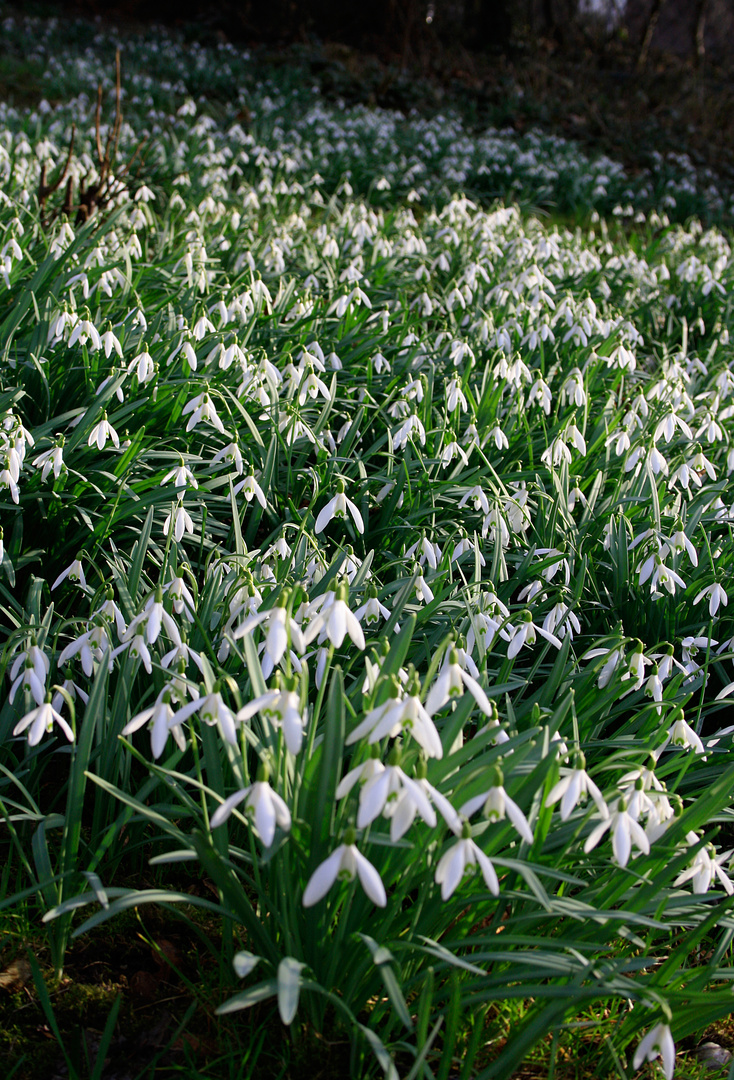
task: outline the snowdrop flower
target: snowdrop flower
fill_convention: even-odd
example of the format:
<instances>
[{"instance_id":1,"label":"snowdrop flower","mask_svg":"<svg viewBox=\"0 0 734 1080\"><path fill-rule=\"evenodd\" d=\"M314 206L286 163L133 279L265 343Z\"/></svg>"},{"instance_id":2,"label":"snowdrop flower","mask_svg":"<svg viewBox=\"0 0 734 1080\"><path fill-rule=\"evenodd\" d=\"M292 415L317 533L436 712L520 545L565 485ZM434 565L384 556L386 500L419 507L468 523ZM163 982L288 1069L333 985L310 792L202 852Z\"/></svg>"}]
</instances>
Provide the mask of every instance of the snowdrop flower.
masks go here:
<instances>
[{"instance_id":1,"label":"snowdrop flower","mask_svg":"<svg viewBox=\"0 0 734 1080\"><path fill-rule=\"evenodd\" d=\"M272 845L277 825L285 832L291 828L291 815L285 802L271 787L267 779L267 771L260 768L258 772L258 780L253 784L233 794L222 803L211 817L210 825L213 829L224 823L238 805L245 803L244 810L248 817L254 820L255 828L266 848Z\"/></svg>"},{"instance_id":2,"label":"snowdrop flower","mask_svg":"<svg viewBox=\"0 0 734 1080\"><path fill-rule=\"evenodd\" d=\"M181 457L180 464L169 471L161 480L160 486L164 486L173 479L174 487L186 487L189 483L193 488L198 489L198 483L191 470L190 470Z\"/></svg>"},{"instance_id":3,"label":"snowdrop flower","mask_svg":"<svg viewBox=\"0 0 734 1080\"><path fill-rule=\"evenodd\" d=\"M173 736L179 748L183 751L187 745L181 727L171 705L172 697L171 688L165 687L158 695L154 705L138 713L123 729L122 734L129 735L149 723L151 742L151 749L154 759L158 759L164 751L169 735ZM192 687L191 691L198 696L198 690Z\"/></svg>"},{"instance_id":4,"label":"snowdrop flower","mask_svg":"<svg viewBox=\"0 0 734 1080\"><path fill-rule=\"evenodd\" d=\"M339 800L347 796L358 783L364 784L384 771L386 766L379 759L380 751L379 746L373 744L370 757L347 772L338 785L335 792L335 798Z\"/></svg>"},{"instance_id":5,"label":"snowdrop flower","mask_svg":"<svg viewBox=\"0 0 734 1080\"><path fill-rule=\"evenodd\" d=\"M501 821L507 817L521 837L527 843L532 844L534 837L526 818L518 806L507 794L503 786L503 775L501 769L496 766L489 770L489 788L481 794L470 799L461 807L459 813L467 818L472 816L478 809L483 808L483 815L491 821Z\"/></svg>"},{"instance_id":6,"label":"snowdrop flower","mask_svg":"<svg viewBox=\"0 0 734 1080\"><path fill-rule=\"evenodd\" d=\"M182 637L179 643L161 657L161 665L164 669L169 667L173 664L179 665L183 663L184 672L188 663L190 660L197 666L203 677L204 670L204 666L202 658L200 654L190 648L186 640Z\"/></svg>"},{"instance_id":7,"label":"snowdrop flower","mask_svg":"<svg viewBox=\"0 0 734 1080\"><path fill-rule=\"evenodd\" d=\"M458 505L461 509L472 499L475 511L481 510L485 514L489 513L490 508L488 499L481 486L477 485L467 490L460 500Z\"/></svg>"},{"instance_id":8,"label":"snowdrop flower","mask_svg":"<svg viewBox=\"0 0 734 1080\"><path fill-rule=\"evenodd\" d=\"M316 533L321 532L333 518L347 519L347 512L349 512L359 533L364 533L364 523L360 512L356 505L346 496L344 482L339 479L337 494L323 507L318 516L314 527Z\"/></svg>"},{"instance_id":9,"label":"snowdrop flower","mask_svg":"<svg viewBox=\"0 0 734 1080\"><path fill-rule=\"evenodd\" d=\"M348 594L348 588L344 582L338 586L333 602L324 605L321 610L312 621L304 636L304 641L307 645L323 632L336 648L340 648L347 633L354 645L362 651L365 647L365 640L363 631L354 613L350 610L346 601Z\"/></svg>"},{"instance_id":10,"label":"snowdrop flower","mask_svg":"<svg viewBox=\"0 0 734 1080\"><path fill-rule=\"evenodd\" d=\"M395 450L400 449L406 445L408 441L415 434L418 438L422 446L425 446L426 439L424 427L418 416L411 414L398 429L393 436L393 446Z\"/></svg>"},{"instance_id":11,"label":"snowdrop flower","mask_svg":"<svg viewBox=\"0 0 734 1080\"><path fill-rule=\"evenodd\" d=\"M187 432L193 430L199 422L203 420L211 425L221 434L225 434L224 426L208 393L205 391L192 399L185 405L182 411L182 415L190 414L186 428Z\"/></svg>"},{"instance_id":12,"label":"snowdrop flower","mask_svg":"<svg viewBox=\"0 0 734 1080\"><path fill-rule=\"evenodd\" d=\"M396 745L391 751L388 766L365 782L360 790L357 826L363 829L381 814L391 819L391 840L396 841L402 837L410 826L417 812L429 827L435 827L437 821L435 812L424 790L399 767L400 749Z\"/></svg>"},{"instance_id":13,"label":"snowdrop flower","mask_svg":"<svg viewBox=\"0 0 734 1080\"><path fill-rule=\"evenodd\" d=\"M633 1069L638 1070L643 1063L651 1062L660 1057L662 1061L663 1071L666 1080L673 1080L675 1065L675 1047L669 1025L659 1022L644 1037L638 1046L633 1059Z\"/></svg>"},{"instance_id":14,"label":"snowdrop flower","mask_svg":"<svg viewBox=\"0 0 734 1080\"><path fill-rule=\"evenodd\" d=\"M302 899L303 907L311 907L322 899L337 881L352 881L357 875L368 898L378 907L386 907L387 899L383 883L377 870L356 848L356 834L354 829L348 828L345 834L343 843L315 870L305 888Z\"/></svg>"},{"instance_id":15,"label":"snowdrop flower","mask_svg":"<svg viewBox=\"0 0 734 1080\"><path fill-rule=\"evenodd\" d=\"M37 746L44 734L52 732L54 723L60 727L70 742L74 740L74 733L69 725L51 703L51 695L47 694L45 701L25 715L15 726L13 730L13 735L19 735L28 729L28 742L30 746Z\"/></svg>"},{"instance_id":16,"label":"snowdrop flower","mask_svg":"<svg viewBox=\"0 0 734 1080\"><path fill-rule=\"evenodd\" d=\"M627 671L621 676L621 681L635 680L630 692L636 691L642 688L645 680L645 666L652 664L652 661L643 655L643 647L642 642L638 640L634 650L629 660Z\"/></svg>"},{"instance_id":17,"label":"snowdrop flower","mask_svg":"<svg viewBox=\"0 0 734 1080\"><path fill-rule=\"evenodd\" d=\"M237 496L241 491L248 503L255 497L263 509L266 509L267 505L266 499L263 491L256 479L254 473L251 472L246 478L236 484L233 489L233 494Z\"/></svg>"},{"instance_id":18,"label":"snowdrop flower","mask_svg":"<svg viewBox=\"0 0 734 1080\"><path fill-rule=\"evenodd\" d=\"M244 469L244 464L242 454L238 442L235 437L235 441L231 442L217 452L211 460L212 465L216 465L223 461L233 465L235 472L240 476Z\"/></svg>"},{"instance_id":19,"label":"snowdrop flower","mask_svg":"<svg viewBox=\"0 0 734 1080\"><path fill-rule=\"evenodd\" d=\"M441 549L439 545L430 541L424 534L420 540L416 542L406 550L405 555L406 560L414 556L420 548L421 553L418 560L418 565L422 567L427 563L431 569L436 570L442 557Z\"/></svg>"},{"instance_id":20,"label":"snowdrop flower","mask_svg":"<svg viewBox=\"0 0 734 1080\"><path fill-rule=\"evenodd\" d=\"M282 728L287 748L294 755L298 754L302 745L303 735L306 725L306 714L302 708L295 678L281 680L280 672L276 672L274 689L253 700L238 711L235 718L240 722L248 721L258 712L273 723L276 728Z\"/></svg>"},{"instance_id":21,"label":"snowdrop flower","mask_svg":"<svg viewBox=\"0 0 734 1080\"><path fill-rule=\"evenodd\" d=\"M693 566L697 568L698 562L698 558L696 550L694 546L686 534L682 527L679 527L668 542L671 550L674 554L678 554L685 550Z\"/></svg>"},{"instance_id":22,"label":"snowdrop flower","mask_svg":"<svg viewBox=\"0 0 734 1080\"><path fill-rule=\"evenodd\" d=\"M106 443L107 439L111 440L116 449L119 449L120 443L118 435L107 419L107 414L104 412L101 420L95 425L90 433L87 444L90 448L96 445L99 450L103 449Z\"/></svg>"},{"instance_id":23,"label":"snowdrop flower","mask_svg":"<svg viewBox=\"0 0 734 1080\"><path fill-rule=\"evenodd\" d=\"M461 882L466 872L478 864L488 889L495 896L499 896L499 882L491 861L471 838L471 829L467 821L462 826L459 840L440 858L436 869L435 880L441 887L442 900L448 900Z\"/></svg>"},{"instance_id":24,"label":"snowdrop flower","mask_svg":"<svg viewBox=\"0 0 734 1080\"><path fill-rule=\"evenodd\" d=\"M440 461L443 469L447 468L452 462L457 455L465 467L469 464L467 455L459 443L454 438L445 444L440 453ZM452 433L447 430L446 435L450 438Z\"/></svg>"},{"instance_id":25,"label":"snowdrop flower","mask_svg":"<svg viewBox=\"0 0 734 1080\"><path fill-rule=\"evenodd\" d=\"M628 811L625 799L620 798L617 805L617 809L611 816L604 818L591 832L584 845L585 854L589 852L600 842L607 830L611 830L613 853L616 861L620 867L625 867L629 859L633 843L643 854L649 854L650 848L648 839L642 827L632 816Z\"/></svg>"},{"instance_id":26,"label":"snowdrop flower","mask_svg":"<svg viewBox=\"0 0 734 1080\"><path fill-rule=\"evenodd\" d=\"M171 580L163 587L163 591L173 598L173 610L178 614L184 614L190 623L194 621L195 601L185 582L182 572L178 569L171 568Z\"/></svg>"},{"instance_id":27,"label":"snowdrop flower","mask_svg":"<svg viewBox=\"0 0 734 1080\"><path fill-rule=\"evenodd\" d=\"M177 544L181 542L185 533L192 535L194 530L194 524L193 520L183 504L182 497L183 493L179 493L178 501L164 520L163 529L164 536L168 536L172 529Z\"/></svg>"},{"instance_id":28,"label":"snowdrop flower","mask_svg":"<svg viewBox=\"0 0 734 1080\"><path fill-rule=\"evenodd\" d=\"M94 672L94 661L101 662L106 651L110 648L109 631L109 624L100 619L78 638L63 649L57 660L57 664L60 669L74 656L79 654L84 673L90 678ZM108 663L112 664L111 655Z\"/></svg>"},{"instance_id":29,"label":"snowdrop flower","mask_svg":"<svg viewBox=\"0 0 734 1080\"><path fill-rule=\"evenodd\" d=\"M80 558L77 558L57 577L51 587L52 592L63 581L67 579L72 582L78 583L83 590L87 590L86 580Z\"/></svg>"},{"instance_id":30,"label":"snowdrop flower","mask_svg":"<svg viewBox=\"0 0 734 1080\"><path fill-rule=\"evenodd\" d=\"M600 656L604 656L608 657L601 669L597 683L598 687L602 689L608 684L614 672L624 658L624 650L621 648L609 649L599 648L590 650L585 655L585 659L592 659Z\"/></svg>"},{"instance_id":31,"label":"snowdrop flower","mask_svg":"<svg viewBox=\"0 0 734 1080\"><path fill-rule=\"evenodd\" d=\"M119 358L123 356L122 347L120 342L112 330L111 325L100 337L100 342L104 349L106 358L109 358L113 348Z\"/></svg>"},{"instance_id":32,"label":"snowdrop flower","mask_svg":"<svg viewBox=\"0 0 734 1080\"><path fill-rule=\"evenodd\" d=\"M557 632L557 637L562 640L567 634L572 641L575 634L580 633L581 629L580 623L574 612L562 601L553 606L543 620L543 629L551 633Z\"/></svg>"},{"instance_id":33,"label":"snowdrop flower","mask_svg":"<svg viewBox=\"0 0 734 1080\"><path fill-rule=\"evenodd\" d=\"M584 755L579 753L576 757L576 762L574 768L560 770L565 774L554 786L549 793L545 801L545 806L551 806L561 799L560 813L562 821L566 821L580 800L585 800L587 794L591 796L602 819L609 818L609 810L600 790L587 773Z\"/></svg>"},{"instance_id":34,"label":"snowdrop flower","mask_svg":"<svg viewBox=\"0 0 734 1080\"><path fill-rule=\"evenodd\" d=\"M134 372L137 377L139 383L142 387L153 378L155 374L155 365L145 345L142 351L137 355L133 359L128 365L128 373Z\"/></svg>"},{"instance_id":35,"label":"snowdrop flower","mask_svg":"<svg viewBox=\"0 0 734 1080\"><path fill-rule=\"evenodd\" d=\"M706 894L716 878L729 896L734 895L734 886L723 869L723 865L732 854L732 850L724 852L717 856L714 846L710 844L706 844L697 851L689 867L678 876L674 883L675 887L691 880L693 893L701 895ZM687 842L691 845L698 843L698 836L694 833L688 833L686 837Z\"/></svg>"},{"instance_id":36,"label":"snowdrop flower","mask_svg":"<svg viewBox=\"0 0 734 1080\"><path fill-rule=\"evenodd\" d=\"M453 644L445 655L441 669L426 699L426 711L432 715L441 709L450 699L460 697L466 689L470 692L479 708L489 717L493 714L492 706L485 692L475 679L462 668L459 662L459 654Z\"/></svg>"},{"instance_id":37,"label":"snowdrop flower","mask_svg":"<svg viewBox=\"0 0 734 1080\"><path fill-rule=\"evenodd\" d=\"M667 738L660 751L661 752L669 742L676 746L687 748L693 748L697 754L704 754L704 747L702 741L698 735L685 719L682 710L680 710L674 722L668 730L667 734Z\"/></svg>"},{"instance_id":38,"label":"snowdrop flower","mask_svg":"<svg viewBox=\"0 0 734 1080\"><path fill-rule=\"evenodd\" d=\"M219 725L221 733L226 742L234 746L238 746L235 722L235 716L224 701L221 695L219 682L217 680L209 693L202 692L192 701L182 706L176 713L176 723L181 724L197 711L201 720L209 726Z\"/></svg>"},{"instance_id":39,"label":"snowdrop flower","mask_svg":"<svg viewBox=\"0 0 734 1080\"><path fill-rule=\"evenodd\" d=\"M388 620L392 613L378 600L376 586L370 585L370 592L366 601L354 612L354 616L360 623L364 621L368 627L378 624L380 619ZM400 627L396 625L396 633Z\"/></svg>"},{"instance_id":40,"label":"snowdrop flower","mask_svg":"<svg viewBox=\"0 0 734 1080\"><path fill-rule=\"evenodd\" d=\"M55 446L44 452L34 459L33 464L36 468L41 468L42 471L41 476L42 481L46 480L50 472L53 470L54 478L58 479L62 471L65 467L63 460L63 455L64 437L60 436Z\"/></svg>"},{"instance_id":41,"label":"snowdrop flower","mask_svg":"<svg viewBox=\"0 0 734 1080\"><path fill-rule=\"evenodd\" d=\"M126 641L138 633L138 627L145 623L145 634L148 644L155 644L162 629L166 631L170 639L178 645L181 641L179 630L173 618L163 607L163 588L159 585L146 602L143 611L132 619L125 634Z\"/></svg>"},{"instance_id":42,"label":"snowdrop flower","mask_svg":"<svg viewBox=\"0 0 734 1080\"><path fill-rule=\"evenodd\" d=\"M653 698L653 701L657 703L656 708L659 716L663 710L661 704L663 697L663 684L659 674L658 664L654 664L650 675L645 684L645 695Z\"/></svg>"},{"instance_id":43,"label":"snowdrop flower","mask_svg":"<svg viewBox=\"0 0 734 1080\"><path fill-rule=\"evenodd\" d=\"M377 743L384 737L394 737L403 732L409 732L420 745L427 757L442 758L443 748L437 731L431 717L421 703L418 695L420 687L417 677L414 673L409 679L408 692L404 694L401 684L393 678L390 685L390 696L386 701L370 710L361 722L346 738L346 745L351 745L367 735L369 744Z\"/></svg>"},{"instance_id":44,"label":"snowdrop flower","mask_svg":"<svg viewBox=\"0 0 734 1080\"><path fill-rule=\"evenodd\" d=\"M521 616L522 620L514 630L508 646L507 657L511 659L518 655L523 646L534 644L538 633L557 648L562 648L562 642L552 633L547 631L533 622L531 613L527 610Z\"/></svg>"},{"instance_id":45,"label":"snowdrop flower","mask_svg":"<svg viewBox=\"0 0 734 1080\"><path fill-rule=\"evenodd\" d=\"M727 594L722 586L718 583L714 583L699 592L693 601L694 605L698 604L704 597L709 596L709 613L711 618L715 617L721 604L727 607L728 603Z\"/></svg>"}]
</instances>

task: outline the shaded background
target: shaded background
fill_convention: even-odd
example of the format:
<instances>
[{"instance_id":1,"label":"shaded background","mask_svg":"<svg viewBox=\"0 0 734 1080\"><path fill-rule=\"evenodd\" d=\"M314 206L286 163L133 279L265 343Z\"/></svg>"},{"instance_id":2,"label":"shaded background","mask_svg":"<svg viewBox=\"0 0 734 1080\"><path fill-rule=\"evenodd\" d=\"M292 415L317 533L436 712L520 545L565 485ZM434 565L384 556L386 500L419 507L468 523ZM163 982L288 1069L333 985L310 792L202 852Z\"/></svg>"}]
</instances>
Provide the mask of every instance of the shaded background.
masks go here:
<instances>
[{"instance_id":1,"label":"shaded background","mask_svg":"<svg viewBox=\"0 0 734 1080\"><path fill-rule=\"evenodd\" d=\"M349 0L220 0L215 4L192 0L92 0L53 0L45 7L60 7L73 14L136 21L157 21L175 25L197 25L203 33L218 33L233 41L276 44L317 38L377 52L384 57L438 45L460 46L472 50L506 51L518 43L547 38L562 45L581 36L593 36L596 47L602 48L607 40L622 33L637 48L670 52L680 57L706 57L731 67L734 61L730 44L734 30L734 0L370 0L362 3Z\"/></svg>"}]
</instances>

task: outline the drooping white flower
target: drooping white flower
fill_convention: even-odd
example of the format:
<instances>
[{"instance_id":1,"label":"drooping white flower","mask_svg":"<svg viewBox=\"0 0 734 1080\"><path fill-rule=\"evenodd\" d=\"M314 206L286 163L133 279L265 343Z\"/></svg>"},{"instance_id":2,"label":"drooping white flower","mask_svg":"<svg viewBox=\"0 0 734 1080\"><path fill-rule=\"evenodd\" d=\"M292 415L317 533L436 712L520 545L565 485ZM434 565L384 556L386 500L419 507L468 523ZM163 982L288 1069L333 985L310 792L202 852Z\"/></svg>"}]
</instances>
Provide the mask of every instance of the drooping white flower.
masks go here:
<instances>
[{"instance_id":1,"label":"drooping white flower","mask_svg":"<svg viewBox=\"0 0 734 1080\"><path fill-rule=\"evenodd\" d=\"M28 713L16 724L13 730L14 735L22 734L28 728L28 742L30 746L37 746L44 734L52 732L54 723L58 725L64 733L69 741L74 741L73 731L67 722L53 706L49 693L46 700Z\"/></svg>"},{"instance_id":2,"label":"drooping white flower","mask_svg":"<svg viewBox=\"0 0 734 1080\"><path fill-rule=\"evenodd\" d=\"M364 523L360 512L356 505L346 496L343 481L339 481L340 487L336 495L332 497L322 509L317 517L314 528L316 533L322 532L331 520L335 518L347 519L347 510L352 518L357 529L360 534L364 533Z\"/></svg>"},{"instance_id":3,"label":"drooping white flower","mask_svg":"<svg viewBox=\"0 0 734 1080\"><path fill-rule=\"evenodd\" d=\"M694 605L698 604L704 597L709 597L709 614L711 618L715 618L719 609L720 605L728 606L728 597L726 591L717 581L699 592L693 601Z\"/></svg>"},{"instance_id":4,"label":"drooping white flower","mask_svg":"<svg viewBox=\"0 0 734 1080\"><path fill-rule=\"evenodd\" d=\"M172 707L172 694L169 687L165 687L158 695L154 705L138 713L123 729L122 734L127 735L132 733L148 723L150 728L151 751L155 760L162 755L168 738L171 734L181 750L185 749L186 744L184 735L177 716ZM192 686L191 691L198 697L198 690Z\"/></svg>"},{"instance_id":5,"label":"drooping white flower","mask_svg":"<svg viewBox=\"0 0 734 1080\"><path fill-rule=\"evenodd\" d=\"M248 503L255 497L263 509L267 509L267 502L263 491L256 479L254 473L251 473L233 487L233 493L236 497L241 492Z\"/></svg>"},{"instance_id":6,"label":"drooping white flower","mask_svg":"<svg viewBox=\"0 0 734 1080\"><path fill-rule=\"evenodd\" d=\"M183 504L183 493L181 492L171 511L164 520L163 529L164 536L168 536L172 532L177 543L181 542L185 533L190 535L193 534L194 526L193 520Z\"/></svg>"},{"instance_id":7,"label":"drooping white flower","mask_svg":"<svg viewBox=\"0 0 734 1080\"><path fill-rule=\"evenodd\" d=\"M649 840L641 826L628 811L625 799L621 798L618 802L617 810L608 817L603 819L591 832L584 845L584 850L587 854L599 843L607 830L611 830L613 853L618 866L625 867L629 859L633 843L643 854L649 854L650 849Z\"/></svg>"},{"instance_id":8,"label":"drooping white flower","mask_svg":"<svg viewBox=\"0 0 734 1080\"><path fill-rule=\"evenodd\" d=\"M120 443L118 434L108 421L106 411L99 422L93 427L88 438L88 447L96 445L99 450L103 449L108 439L111 440L116 449L119 449Z\"/></svg>"},{"instance_id":9,"label":"drooping white flower","mask_svg":"<svg viewBox=\"0 0 734 1080\"><path fill-rule=\"evenodd\" d=\"M420 687L415 676L409 685L409 693L403 693L402 685L395 679L390 688L391 696L382 704L371 709L364 718L346 738L346 744L350 745L367 735L370 745L385 737L394 737L402 732L410 733L428 757L443 758L443 749L440 737L431 717L421 703L418 695Z\"/></svg>"},{"instance_id":10,"label":"drooping white flower","mask_svg":"<svg viewBox=\"0 0 734 1080\"><path fill-rule=\"evenodd\" d=\"M212 830L225 822L235 808L243 802L245 813L254 820L255 827L263 843L267 848L272 845L275 835L276 825L287 832L291 826L291 815L286 803L272 788L266 779L258 779L255 783L233 794L222 803L211 817L210 825Z\"/></svg>"},{"instance_id":11,"label":"drooping white flower","mask_svg":"<svg viewBox=\"0 0 734 1080\"><path fill-rule=\"evenodd\" d=\"M435 880L441 887L442 900L448 900L461 882L466 872L475 865L479 865L485 884L494 897L499 895L499 881L491 861L471 837L471 831L468 823L464 823L460 836L456 843L443 854L436 867Z\"/></svg>"},{"instance_id":12,"label":"drooping white flower","mask_svg":"<svg viewBox=\"0 0 734 1080\"><path fill-rule=\"evenodd\" d=\"M302 655L306 646L301 629L293 618L288 614L287 605L290 594L285 589L278 605L247 617L234 631L233 638L237 640L252 632L254 628L264 622L268 623L265 652L274 666L278 664L285 652L289 642Z\"/></svg>"},{"instance_id":13,"label":"drooping white flower","mask_svg":"<svg viewBox=\"0 0 734 1080\"><path fill-rule=\"evenodd\" d=\"M651 1062L660 1057L662 1061L663 1071L666 1080L673 1080L676 1054L671 1032L667 1024L660 1022L653 1027L644 1037L638 1046L633 1059L633 1069L637 1071L643 1063Z\"/></svg>"},{"instance_id":14,"label":"drooping white flower","mask_svg":"<svg viewBox=\"0 0 734 1080\"><path fill-rule=\"evenodd\" d=\"M302 745L303 735L306 725L306 714L301 705L300 695L297 691L295 679L282 683L279 671L275 677L275 688L250 702L238 711L236 718L240 722L248 721L258 711L277 727L282 727L287 748L294 755L298 754Z\"/></svg>"},{"instance_id":15,"label":"drooping white flower","mask_svg":"<svg viewBox=\"0 0 734 1080\"><path fill-rule=\"evenodd\" d=\"M504 789L502 771L495 765L490 771L487 778L489 787L480 794L469 799L460 809L459 813L466 818L470 817L478 810L482 808L484 816L491 821L500 821L508 818L523 840L532 845L534 838L527 819L516 803L509 796Z\"/></svg>"},{"instance_id":16,"label":"drooping white flower","mask_svg":"<svg viewBox=\"0 0 734 1080\"><path fill-rule=\"evenodd\" d=\"M710 843L699 848L688 867L675 880L674 885L678 886L690 880L694 894L702 895L706 893L717 878L728 896L734 895L734 886L722 867L732 854L731 850L717 855L714 846ZM692 832L687 834L686 840L689 845L696 845L699 841L698 836Z\"/></svg>"},{"instance_id":17,"label":"drooping white flower","mask_svg":"<svg viewBox=\"0 0 734 1080\"><path fill-rule=\"evenodd\" d=\"M507 655L509 660L514 658L525 645L531 645L535 643L537 634L539 634L557 648L562 648L562 643L558 637L534 623L530 612L526 610L521 616L521 620L514 629L508 645Z\"/></svg>"},{"instance_id":18,"label":"drooping white flower","mask_svg":"<svg viewBox=\"0 0 734 1080\"><path fill-rule=\"evenodd\" d=\"M304 641L306 645L320 635L325 636L336 648L340 648L347 633L355 646L361 650L365 649L365 640L363 631L355 615L350 609L346 600L348 593L346 584L341 583L335 593L333 602L323 606L321 610L313 619L304 635Z\"/></svg>"},{"instance_id":19,"label":"drooping white flower","mask_svg":"<svg viewBox=\"0 0 734 1080\"><path fill-rule=\"evenodd\" d=\"M57 588L59 584L68 578L69 581L79 584L82 589L86 590L86 580L81 561L77 558L57 577L51 587L52 591Z\"/></svg>"},{"instance_id":20,"label":"drooping white flower","mask_svg":"<svg viewBox=\"0 0 734 1080\"><path fill-rule=\"evenodd\" d=\"M480 709L488 716L492 716L492 706L485 692L475 679L459 665L459 652L452 646L445 655L444 661L437 677L426 699L426 711L432 715L440 709L452 698L459 697L466 689L470 692Z\"/></svg>"},{"instance_id":21,"label":"drooping white flower","mask_svg":"<svg viewBox=\"0 0 734 1080\"><path fill-rule=\"evenodd\" d=\"M609 811L600 790L588 774L585 767L585 760L582 754L578 754L574 769L562 770L565 774L553 787L545 800L545 806L551 806L561 799L560 813L562 821L566 821L580 800L590 794L603 820L609 817Z\"/></svg>"},{"instance_id":22,"label":"drooping white flower","mask_svg":"<svg viewBox=\"0 0 734 1080\"><path fill-rule=\"evenodd\" d=\"M304 907L312 906L322 899L337 881L351 881L357 875L367 896L376 906L385 907L387 902L386 892L378 871L357 849L355 832L350 827L345 834L345 840L312 874L303 893L302 902Z\"/></svg>"}]
</instances>

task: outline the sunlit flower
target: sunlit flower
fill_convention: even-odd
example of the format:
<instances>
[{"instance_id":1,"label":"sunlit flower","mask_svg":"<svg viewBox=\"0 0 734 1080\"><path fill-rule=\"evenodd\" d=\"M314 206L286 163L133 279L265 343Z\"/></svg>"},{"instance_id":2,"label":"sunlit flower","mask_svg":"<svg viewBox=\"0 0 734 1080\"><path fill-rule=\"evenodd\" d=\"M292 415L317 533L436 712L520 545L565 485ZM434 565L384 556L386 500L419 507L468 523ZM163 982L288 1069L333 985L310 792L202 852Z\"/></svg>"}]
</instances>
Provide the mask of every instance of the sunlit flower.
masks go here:
<instances>
[{"instance_id":1,"label":"sunlit flower","mask_svg":"<svg viewBox=\"0 0 734 1080\"><path fill-rule=\"evenodd\" d=\"M367 896L376 906L386 907L387 899L383 883L377 870L358 850L356 846L354 830L349 829L345 835L345 840L312 874L303 893L302 902L304 907L312 906L322 899L337 881L352 881L357 875Z\"/></svg>"}]
</instances>

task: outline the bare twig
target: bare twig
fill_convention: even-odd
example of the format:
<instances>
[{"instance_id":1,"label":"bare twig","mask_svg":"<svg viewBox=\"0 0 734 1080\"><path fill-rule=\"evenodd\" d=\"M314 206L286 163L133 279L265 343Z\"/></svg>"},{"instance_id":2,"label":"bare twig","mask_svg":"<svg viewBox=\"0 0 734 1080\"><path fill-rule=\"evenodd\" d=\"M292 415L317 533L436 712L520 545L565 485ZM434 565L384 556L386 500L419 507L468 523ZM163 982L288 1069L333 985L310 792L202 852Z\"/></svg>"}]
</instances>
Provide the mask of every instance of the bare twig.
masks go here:
<instances>
[{"instance_id":1,"label":"bare twig","mask_svg":"<svg viewBox=\"0 0 734 1080\"><path fill-rule=\"evenodd\" d=\"M652 7L647 22L645 31L637 60L637 68L640 72L646 65L650 47L661 11L665 3L665 0L653 0Z\"/></svg>"}]
</instances>

